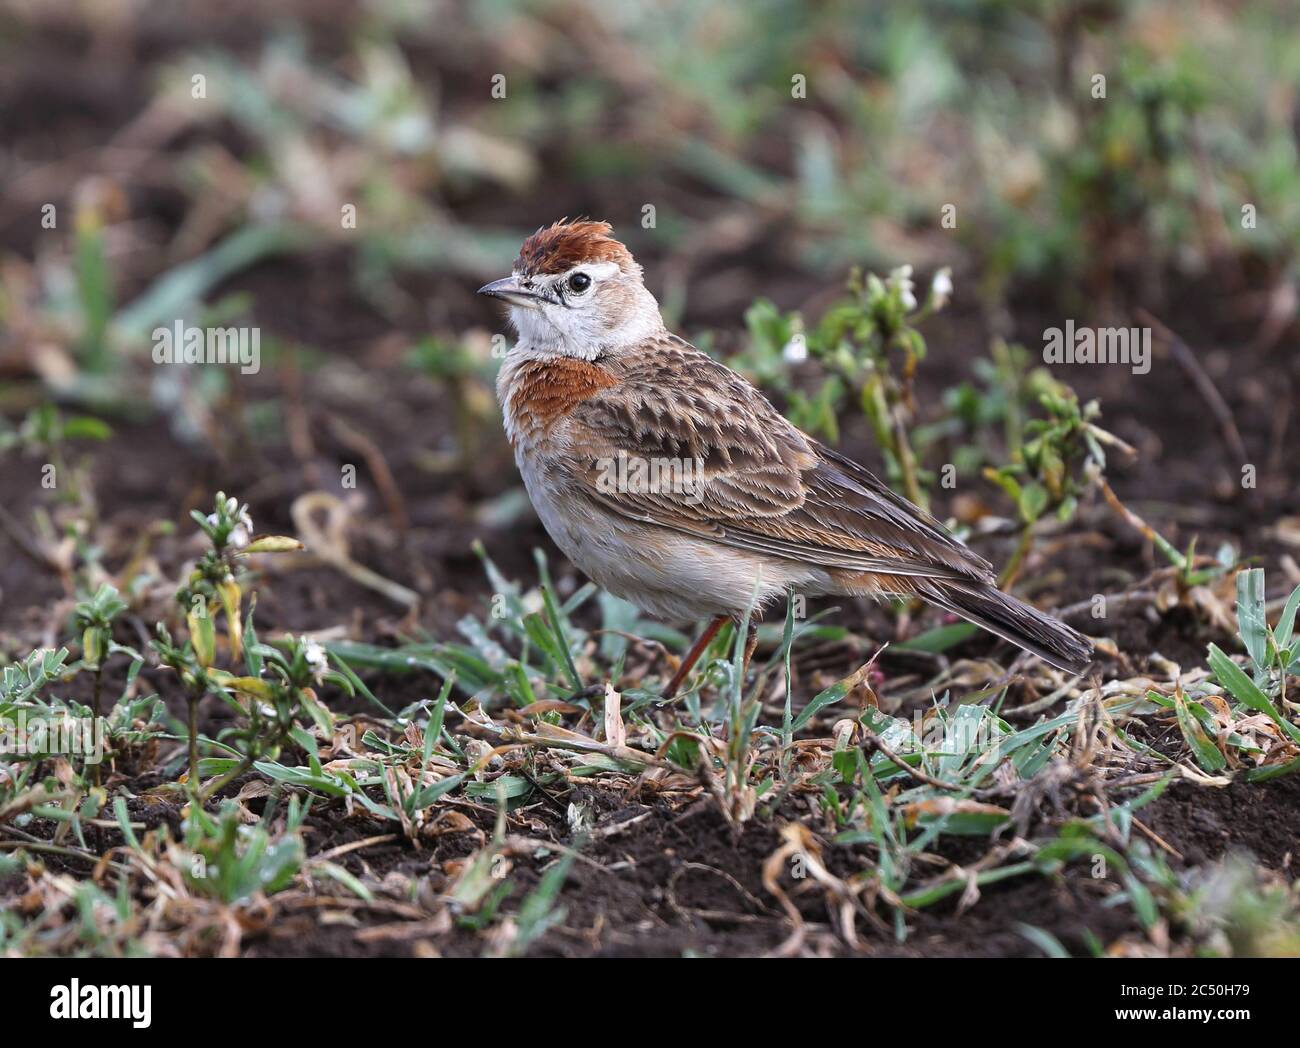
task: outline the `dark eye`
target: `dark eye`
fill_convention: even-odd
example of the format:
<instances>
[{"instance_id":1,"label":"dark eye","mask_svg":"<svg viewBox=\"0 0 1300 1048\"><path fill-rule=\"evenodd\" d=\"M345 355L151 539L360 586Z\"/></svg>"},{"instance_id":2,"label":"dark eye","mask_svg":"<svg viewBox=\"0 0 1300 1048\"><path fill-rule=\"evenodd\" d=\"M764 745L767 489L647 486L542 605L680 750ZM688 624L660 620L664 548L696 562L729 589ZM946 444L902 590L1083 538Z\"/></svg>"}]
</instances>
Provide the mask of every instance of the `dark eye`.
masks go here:
<instances>
[{"instance_id":1,"label":"dark eye","mask_svg":"<svg viewBox=\"0 0 1300 1048\"><path fill-rule=\"evenodd\" d=\"M570 276L568 280L568 285L571 290L577 293L585 291L591 285L591 279L589 275L583 272L577 272Z\"/></svg>"}]
</instances>

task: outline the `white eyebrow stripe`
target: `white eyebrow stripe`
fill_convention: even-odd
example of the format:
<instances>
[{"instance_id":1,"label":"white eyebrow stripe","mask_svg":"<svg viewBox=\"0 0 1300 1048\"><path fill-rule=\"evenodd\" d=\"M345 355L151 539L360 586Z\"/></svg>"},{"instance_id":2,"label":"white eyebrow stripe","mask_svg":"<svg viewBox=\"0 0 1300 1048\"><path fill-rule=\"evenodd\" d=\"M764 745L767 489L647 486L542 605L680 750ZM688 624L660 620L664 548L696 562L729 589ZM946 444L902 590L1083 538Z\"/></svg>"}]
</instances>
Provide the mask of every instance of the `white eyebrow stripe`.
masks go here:
<instances>
[{"instance_id":1,"label":"white eyebrow stripe","mask_svg":"<svg viewBox=\"0 0 1300 1048\"><path fill-rule=\"evenodd\" d=\"M589 274L594 280L603 279L612 276L620 271L620 266L615 262L594 262L580 264L558 274L544 275L534 275L527 277L533 284L548 286L563 282L572 274L577 271L582 271ZM518 280L525 279L526 275L522 270L512 269L512 277Z\"/></svg>"},{"instance_id":2,"label":"white eyebrow stripe","mask_svg":"<svg viewBox=\"0 0 1300 1048\"><path fill-rule=\"evenodd\" d=\"M620 271L617 262L608 262L585 263L574 267L560 276L566 277L576 271L582 271L587 273L595 279L601 279L609 277Z\"/></svg>"}]
</instances>

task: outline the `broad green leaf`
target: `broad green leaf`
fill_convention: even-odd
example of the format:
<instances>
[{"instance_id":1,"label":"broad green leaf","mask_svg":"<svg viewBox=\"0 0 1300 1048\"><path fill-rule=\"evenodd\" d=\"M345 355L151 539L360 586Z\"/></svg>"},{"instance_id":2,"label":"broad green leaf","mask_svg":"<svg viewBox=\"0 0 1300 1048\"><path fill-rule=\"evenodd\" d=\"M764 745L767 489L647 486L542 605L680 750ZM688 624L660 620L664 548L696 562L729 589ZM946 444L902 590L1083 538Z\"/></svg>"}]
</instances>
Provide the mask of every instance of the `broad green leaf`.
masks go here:
<instances>
[{"instance_id":1,"label":"broad green leaf","mask_svg":"<svg viewBox=\"0 0 1300 1048\"><path fill-rule=\"evenodd\" d=\"M1174 698L1177 721L1181 731L1201 767L1208 772L1217 772L1226 767L1227 762L1225 757L1190 712L1186 700L1180 695L1176 694Z\"/></svg>"},{"instance_id":2,"label":"broad green leaf","mask_svg":"<svg viewBox=\"0 0 1300 1048\"><path fill-rule=\"evenodd\" d=\"M1210 643L1208 661L1218 680L1236 699L1252 709L1267 714L1292 741L1300 742L1300 729L1281 716L1273 704L1255 682L1216 645Z\"/></svg>"},{"instance_id":3,"label":"broad green leaf","mask_svg":"<svg viewBox=\"0 0 1300 1048\"><path fill-rule=\"evenodd\" d=\"M1241 639L1257 671L1263 671L1268 665L1268 632L1265 613L1265 575L1263 569L1248 569L1237 574L1237 617Z\"/></svg>"},{"instance_id":4,"label":"broad green leaf","mask_svg":"<svg viewBox=\"0 0 1300 1048\"><path fill-rule=\"evenodd\" d=\"M864 667L816 695L800 712L794 720L792 727L796 733L823 709L840 701L851 691L860 684L865 674Z\"/></svg>"}]
</instances>

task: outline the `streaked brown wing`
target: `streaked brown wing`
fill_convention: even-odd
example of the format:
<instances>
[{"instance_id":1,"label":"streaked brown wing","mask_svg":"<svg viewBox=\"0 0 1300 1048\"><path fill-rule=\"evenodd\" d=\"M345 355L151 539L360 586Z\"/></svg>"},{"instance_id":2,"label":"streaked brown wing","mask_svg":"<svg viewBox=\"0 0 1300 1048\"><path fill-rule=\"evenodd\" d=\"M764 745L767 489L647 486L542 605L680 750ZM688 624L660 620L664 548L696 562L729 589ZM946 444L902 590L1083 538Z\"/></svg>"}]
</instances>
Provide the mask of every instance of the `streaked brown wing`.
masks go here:
<instances>
[{"instance_id":1,"label":"streaked brown wing","mask_svg":"<svg viewBox=\"0 0 1300 1048\"><path fill-rule=\"evenodd\" d=\"M579 403L568 421L576 478L591 498L623 516L740 548L833 568L926 577L992 579L990 565L955 540L936 520L893 493L866 469L813 440L794 427L746 380L675 337L625 367L619 383ZM700 469L685 490L655 490L611 484L611 465L620 454L643 460L688 460Z\"/></svg>"}]
</instances>

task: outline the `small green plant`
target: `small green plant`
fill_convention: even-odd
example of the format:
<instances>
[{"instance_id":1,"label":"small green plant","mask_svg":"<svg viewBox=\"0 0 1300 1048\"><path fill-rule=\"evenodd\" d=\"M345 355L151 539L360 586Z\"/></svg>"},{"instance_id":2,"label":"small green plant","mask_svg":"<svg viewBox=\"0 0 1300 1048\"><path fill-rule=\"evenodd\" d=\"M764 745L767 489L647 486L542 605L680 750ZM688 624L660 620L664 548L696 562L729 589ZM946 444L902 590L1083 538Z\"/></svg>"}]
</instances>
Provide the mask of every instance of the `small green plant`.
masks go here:
<instances>
[{"instance_id":1,"label":"small green plant","mask_svg":"<svg viewBox=\"0 0 1300 1048\"><path fill-rule=\"evenodd\" d=\"M1263 569L1249 569L1237 575L1237 617L1240 639L1247 653L1251 670L1249 675L1218 646L1211 643L1208 650L1209 664L1217 680L1232 697L1250 710L1264 714L1276 727L1293 752L1300 748L1300 728L1286 715L1295 704L1287 699L1287 680L1300 672L1300 638L1296 638L1294 629L1300 605L1300 585L1293 591L1283 608L1276 627L1268 627L1265 610ZM1248 777L1259 778L1273 777L1269 772L1292 771L1300 766L1300 756L1280 768L1254 768Z\"/></svg>"},{"instance_id":2,"label":"small green plant","mask_svg":"<svg viewBox=\"0 0 1300 1048\"><path fill-rule=\"evenodd\" d=\"M37 650L4 667L0 679L0 811L0 822L22 822L34 816L51 820L57 825L51 847L58 848L68 834L85 846L85 821L96 819L107 798L100 786L103 762L145 751L159 732L164 708L158 695L138 696L133 693L144 659L130 648L94 638L86 642L100 660L92 666L84 659L68 663L69 648ZM121 653L131 656L120 696L106 711L101 704L103 663L108 657ZM115 615L115 593L103 593L79 606L85 618L100 623L86 627L89 633L104 629ZM94 709L54 693L56 688L85 672L94 672ZM57 774L50 774L51 761L57 762Z\"/></svg>"},{"instance_id":3,"label":"small green plant","mask_svg":"<svg viewBox=\"0 0 1300 1048\"><path fill-rule=\"evenodd\" d=\"M1101 412L1099 403L1094 400L1081 405L1075 392L1063 384L1055 383L1040 394L1038 399L1045 415L1023 423L1023 440L1010 451L1010 462L998 467L986 467L983 474L1006 493L1014 503L1020 523L1020 538L998 581L1004 589L1013 584L1034 542L1034 526L1050 512L1064 522L1071 520L1078 507L1079 498L1092 482L1107 486L1103 474L1106 464L1105 446L1116 447L1130 455L1135 453L1131 447L1095 423Z\"/></svg>"},{"instance_id":4,"label":"small green plant","mask_svg":"<svg viewBox=\"0 0 1300 1048\"><path fill-rule=\"evenodd\" d=\"M944 400L976 443L959 448L956 454L967 467L976 460L995 458L986 438L991 425L1002 424L1005 436L1005 464L985 466L982 473L1014 502L1020 527L1019 541L999 580L1004 589L1014 584L1033 545L1037 523L1054 512L1063 523L1072 519L1084 494L1094 487L1117 517L1150 541L1175 570L1174 580L1179 594L1217 579L1236 566L1231 550L1221 550L1216 558L1197 557L1195 536L1182 552L1120 500L1106 477L1107 449L1118 451L1126 460L1137 455L1132 447L1096 423L1102 412L1097 400L1080 404L1076 392L1041 368L1029 369L1029 355L1019 346L995 342L989 359L977 361L975 367L983 388L968 383L948 390ZM1043 411L1039 417L1027 417L1035 403Z\"/></svg>"},{"instance_id":5,"label":"small green plant","mask_svg":"<svg viewBox=\"0 0 1300 1048\"><path fill-rule=\"evenodd\" d=\"M1286 682L1288 677L1300 674L1300 636L1295 630L1297 615L1300 610L1300 585L1294 589L1283 606L1276 626L1269 627L1266 615L1264 569L1247 569L1237 574L1237 616L1240 639L1249 656L1254 684L1271 697L1286 702ZM1211 644L1211 655L1219 650Z\"/></svg>"},{"instance_id":6,"label":"small green plant","mask_svg":"<svg viewBox=\"0 0 1300 1048\"><path fill-rule=\"evenodd\" d=\"M69 652L67 648L36 650L11 663L4 665L0 673L0 739L15 731L20 714L27 710L39 708L42 693L46 687L64 677ZM19 746L4 747L5 763L0 765L0 823L30 808L37 799L44 799L47 790L35 779L39 761L31 759L24 761L16 759Z\"/></svg>"},{"instance_id":7,"label":"small green plant","mask_svg":"<svg viewBox=\"0 0 1300 1048\"><path fill-rule=\"evenodd\" d=\"M195 511L192 515L211 543L175 597L184 610L188 638L178 643L163 623L158 624L152 646L162 664L176 671L185 687L188 705L189 783L203 801L247 769L265 753L278 752L299 711L308 712L314 721L328 723L328 714L316 701L310 685L326 678L327 658L318 644L299 639L287 655L256 643L250 607L247 619L241 619L243 594L238 561L250 554L294 551L303 548L298 540L285 536L255 535L248 507L218 492L212 514L205 515ZM231 769L200 792L197 705L208 692L219 695L246 717L245 726L235 730L235 742L244 744ZM242 677L217 668L216 615L224 614L226 644L232 660L244 660L246 672ZM263 680L263 668L269 668L275 676Z\"/></svg>"},{"instance_id":8,"label":"small green plant","mask_svg":"<svg viewBox=\"0 0 1300 1048\"><path fill-rule=\"evenodd\" d=\"M215 815L204 811L201 806L191 806L179 844L172 849L171 862L184 873L186 884L196 891L230 905L245 902L260 893L269 895L287 888L303 868L306 854L300 830L308 809L295 797L290 797L284 828L274 831L271 826L274 804L256 824L246 825L235 802L225 801Z\"/></svg>"},{"instance_id":9,"label":"small green plant","mask_svg":"<svg viewBox=\"0 0 1300 1048\"><path fill-rule=\"evenodd\" d=\"M1217 685L1199 680L1185 691L1180 684L1171 697L1152 690L1147 697L1161 708L1174 710L1179 728L1193 756L1203 770L1215 774L1243 767L1247 781L1259 781L1300 770L1300 728L1291 717L1296 704L1287 697L1288 679L1300 673L1300 639L1294 632L1300 605L1300 585L1290 594L1274 627L1267 624L1263 569L1248 569L1237 573L1237 618L1239 639L1247 654L1249 673L1215 643L1208 646L1208 662Z\"/></svg>"},{"instance_id":10,"label":"small green plant","mask_svg":"<svg viewBox=\"0 0 1300 1048\"><path fill-rule=\"evenodd\" d=\"M114 586L105 583L89 598L78 602L74 609L73 620L75 628L82 638L82 665L96 675L92 707L94 717L99 718L101 714L101 695L104 664L108 657L119 652L126 653L136 659L140 658L139 653L113 642L112 626L115 619L127 609L127 605Z\"/></svg>"},{"instance_id":11,"label":"small green plant","mask_svg":"<svg viewBox=\"0 0 1300 1048\"><path fill-rule=\"evenodd\" d=\"M974 381L965 381L944 391L943 401L951 420L936 427L946 426L947 432L935 432L932 439L929 427L918 431L918 442L927 442L945 435L952 435L965 440L952 451L952 460L959 474L976 473L982 466L1002 460L1013 461L1023 444L1025 423L1043 395L1058 390L1059 384L1045 367L1031 367L1031 356L1023 346L994 338L987 357L979 357L971 363ZM994 436L1000 428L1003 445L998 449Z\"/></svg>"},{"instance_id":12,"label":"small green plant","mask_svg":"<svg viewBox=\"0 0 1300 1048\"><path fill-rule=\"evenodd\" d=\"M127 605L113 586L104 584L89 598L78 602L74 608L73 623L82 640L82 666L93 674L92 716L97 723L102 715L102 696L104 665L110 656L120 653L129 655L135 663L132 677L143 661L139 653L114 641L112 635L113 621L127 609ZM100 778L100 765L96 763L94 772L96 783Z\"/></svg>"},{"instance_id":13,"label":"small green plant","mask_svg":"<svg viewBox=\"0 0 1300 1048\"><path fill-rule=\"evenodd\" d=\"M67 648L55 649L42 649L31 652L23 658L7 665L0 672L0 715L7 715L22 705L33 702L46 685L62 678L69 653Z\"/></svg>"},{"instance_id":14,"label":"small green plant","mask_svg":"<svg viewBox=\"0 0 1300 1048\"><path fill-rule=\"evenodd\" d=\"M69 456L69 444L74 441L106 441L112 434L110 427L100 419L85 415L64 416L52 403L45 403L31 410L17 428L6 429L0 422L0 452L16 449L29 456L43 456L49 461L41 479L43 488L52 492L59 501L75 505L81 503L86 489L86 467L84 463L73 463Z\"/></svg>"}]
</instances>

